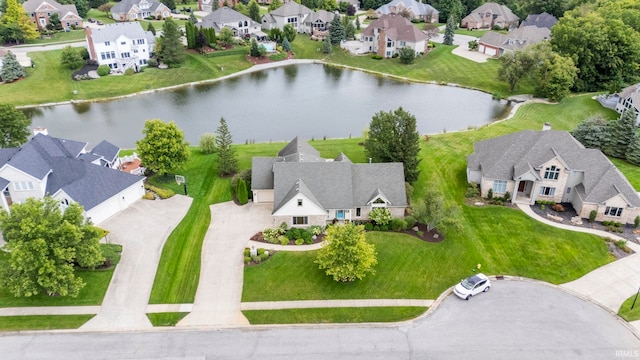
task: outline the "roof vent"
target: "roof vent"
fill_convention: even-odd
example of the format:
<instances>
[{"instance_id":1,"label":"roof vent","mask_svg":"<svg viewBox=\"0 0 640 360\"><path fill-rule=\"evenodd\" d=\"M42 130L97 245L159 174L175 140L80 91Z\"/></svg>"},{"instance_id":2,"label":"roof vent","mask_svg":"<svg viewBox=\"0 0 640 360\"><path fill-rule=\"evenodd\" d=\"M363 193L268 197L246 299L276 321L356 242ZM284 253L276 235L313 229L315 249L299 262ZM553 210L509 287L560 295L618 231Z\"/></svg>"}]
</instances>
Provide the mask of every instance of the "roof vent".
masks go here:
<instances>
[{"instance_id":1,"label":"roof vent","mask_svg":"<svg viewBox=\"0 0 640 360\"><path fill-rule=\"evenodd\" d=\"M40 127L34 127L32 131L33 131L33 135L41 134L44 135L48 135L48 132L46 128Z\"/></svg>"},{"instance_id":2,"label":"roof vent","mask_svg":"<svg viewBox=\"0 0 640 360\"><path fill-rule=\"evenodd\" d=\"M552 129L552 127L550 123L548 122L546 122L543 124L542 131L547 131Z\"/></svg>"}]
</instances>

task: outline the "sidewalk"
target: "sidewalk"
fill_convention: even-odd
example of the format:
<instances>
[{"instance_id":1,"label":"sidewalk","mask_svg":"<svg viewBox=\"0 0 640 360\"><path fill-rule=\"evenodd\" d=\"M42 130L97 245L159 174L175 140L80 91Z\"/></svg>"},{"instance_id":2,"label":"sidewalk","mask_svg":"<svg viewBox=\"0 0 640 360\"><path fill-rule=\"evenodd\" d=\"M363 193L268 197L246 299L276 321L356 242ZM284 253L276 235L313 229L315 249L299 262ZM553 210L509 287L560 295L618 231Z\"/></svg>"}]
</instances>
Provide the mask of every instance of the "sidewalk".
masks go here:
<instances>
[{"instance_id":1,"label":"sidewalk","mask_svg":"<svg viewBox=\"0 0 640 360\"><path fill-rule=\"evenodd\" d=\"M640 284L640 245L629 241L626 243L635 253L596 269L576 280L560 285L562 287L574 291L599 303L613 312L618 313L620 307L625 300L636 293ZM540 222L558 228L592 234L603 237L608 237L617 240L626 240L609 232L562 224L543 218L533 212L528 204L518 204L519 208L526 214Z\"/></svg>"}]
</instances>

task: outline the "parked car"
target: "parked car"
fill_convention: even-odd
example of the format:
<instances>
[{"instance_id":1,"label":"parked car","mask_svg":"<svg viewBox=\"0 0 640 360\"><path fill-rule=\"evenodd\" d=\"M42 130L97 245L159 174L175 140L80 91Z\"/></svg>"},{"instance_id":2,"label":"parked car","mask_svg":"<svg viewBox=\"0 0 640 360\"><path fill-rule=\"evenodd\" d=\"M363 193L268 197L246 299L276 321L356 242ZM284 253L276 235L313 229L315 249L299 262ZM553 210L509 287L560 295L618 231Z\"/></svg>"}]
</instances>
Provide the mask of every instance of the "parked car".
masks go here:
<instances>
[{"instance_id":1,"label":"parked car","mask_svg":"<svg viewBox=\"0 0 640 360\"><path fill-rule=\"evenodd\" d=\"M176 14L180 14L180 11L178 9L174 9L170 11L172 12L170 13Z\"/></svg>"},{"instance_id":2,"label":"parked car","mask_svg":"<svg viewBox=\"0 0 640 360\"><path fill-rule=\"evenodd\" d=\"M454 288L454 294L460 298L468 301L470 297L478 294L482 292L486 292L490 290L491 283L487 276L481 273L479 273L463 280L458 284Z\"/></svg>"},{"instance_id":3,"label":"parked car","mask_svg":"<svg viewBox=\"0 0 640 360\"><path fill-rule=\"evenodd\" d=\"M104 23L103 22L98 20L96 23L98 25L104 25Z\"/></svg>"},{"instance_id":4,"label":"parked car","mask_svg":"<svg viewBox=\"0 0 640 360\"><path fill-rule=\"evenodd\" d=\"M90 23L94 23L97 21L93 18L89 18L88 20Z\"/></svg>"}]
</instances>

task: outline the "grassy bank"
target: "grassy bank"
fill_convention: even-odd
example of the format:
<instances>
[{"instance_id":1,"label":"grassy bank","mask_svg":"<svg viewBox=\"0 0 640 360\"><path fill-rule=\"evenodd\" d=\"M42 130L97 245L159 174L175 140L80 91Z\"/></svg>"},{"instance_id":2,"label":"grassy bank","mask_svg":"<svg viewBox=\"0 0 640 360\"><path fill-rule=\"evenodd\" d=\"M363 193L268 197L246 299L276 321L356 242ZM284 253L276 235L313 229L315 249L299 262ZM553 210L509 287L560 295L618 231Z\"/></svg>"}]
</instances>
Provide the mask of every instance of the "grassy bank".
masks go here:
<instances>
[{"instance_id":1,"label":"grassy bank","mask_svg":"<svg viewBox=\"0 0 640 360\"><path fill-rule=\"evenodd\" d=\"M0 331L42 330L65 329L76 329L78 328L95 316L96 315L44 315L40 316L4 316L0 317Z\"/></svg>"},{"instance_id":2,"label":"grassy bank","mask_svg":"<svg viewBox=\"0 0 640 360\"><path fill-rule=\"evenodd\" d=\"M367 307L363 308L322 308L300 309L265 310L242 311L252 325L263 324L289 324L312 323L353 323L376 322L394 322L412 319L424 313L428 308L424 307Z\"/></svg>"},{"instance_id":3,"label":"grassy bank","mask_svg":"<svg viewBox=\"0 0 640 360\"><path fill-rule=\"evenodd\" d=\"M80 269L76 271L76 276L81 277L86 284L80 291L77 297L52 297L42 293L35 296L16 298L6 289L0 287L0 307L23 307L46 306L69 306L92 305L101 305L116 266L120 259L120 255L122 247L119 245L102 245L104 254L109 253L112 260L113 267L108 269L84 270ZM8 261L8 254L4 252L0 252L0 261Z\"/></svg>"}]
</instances>

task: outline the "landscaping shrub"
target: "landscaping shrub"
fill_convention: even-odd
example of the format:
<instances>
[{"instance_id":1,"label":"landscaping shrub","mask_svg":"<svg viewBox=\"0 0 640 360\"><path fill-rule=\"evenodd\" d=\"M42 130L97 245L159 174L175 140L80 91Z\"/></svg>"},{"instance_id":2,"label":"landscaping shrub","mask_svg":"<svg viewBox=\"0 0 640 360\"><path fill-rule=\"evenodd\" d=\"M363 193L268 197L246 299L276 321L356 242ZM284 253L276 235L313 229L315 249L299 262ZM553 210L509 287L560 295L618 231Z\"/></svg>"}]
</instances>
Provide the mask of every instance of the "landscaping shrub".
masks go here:
<instances>
[{"instance_id":1,"label":"landscaping shrub","mask_svg":"<svg viewBox=\"0 0 640 360\"><path fill-rule=\"evenodd\" d=\"M394 231L401 231L406 230L407 226L407 222L404 219L400 218L395 218L391 220L391 229Z\"/></svg>"},{"instance_id":2,"label":"landscaping shrub","mask_svg":"<svg viewBox=\"0 0 640 360\"><path fill-rule=\"evenodd\" d=\"M381 226L389 224L392 218L390 210L387 208L374 208L369 214L369 219L371 219L376 225L380 225Z\"/></svg>"},{"instance_id":3,"label":"landscaping shrub","mask_svg":"<svg viewBox=\"0 0 640 360\"><path fill-rule=\"evenodd\" d=\"M285 234L285 235L288 239L293 240L302 239L304 243L308 241L310 244L312 241L312 236L311 232L307 231L306 229L296 228L290 228Z\"/></svg>"},{"instance_id":4,"label":"landscaping shrub","mask_svg":"<svg viewBox=\"0 0 640 360\"><path fill-rule=\"evenodd\" d=\"M168 189L164 189L145 183L145 189L146 189L155 193L162 199L166 199L171 197L175 195L175 194L172 190Z\"/></svg>"},{"instance_id":5,"label":"landscaping shrub","mask_svg":"<svg viewBox=\"0 0 640 360\"><path fill-rule=\"evenodd\" d=\"M97 68L97 72L99 76L106 76L110 74L111 69L106 65L101 65Z\"/></svg>"},{"instance_id":6,"label":"landscaping shrub","mask_svg":"<svg viewBox=\"0 0 640 360\"><path fill-rule=\"evenodd\" d=\"M251 259L251 257L247 256L245 256L244 259L244 263L246 264L250 263Z\"/></svg>"},{"instance_id":7,"label":"landscaping shrub","mask_svg":"<svg viewBox=\"0 0 640 360\"><path fill-rule=\"evenodd\" d=\"M591 223L593 223L595 220L597 216L597 212L596 210L592 210L589 215L589 217L588 221Z\"/></svg>"},{"instance_id":8,"label":"landscaping shrub","mask_svg":"<svg viewBox=\"0 0 640 360\"><path fill-rule=\"evenodd\" d=\"M305 243L306 244L311 245L309 244L313 244L313 238L309 237L311 238L305 239L303 239Z\"/></svg>"},{"instance_id":9,"label":"landscaping shrub","mask_svg":"<svg viewBox=\"0 0 640 360\"><path fill-rule=\"evenodd\" d=\"M387 231L389 230L389 226L387 225L381 225L380 228L381 231Z\"/></svg>"},{"instance_id":10,"label":"landscaping shrub","mask_svg":"<svg viewBox=\"0 0 640 360\"><path fill-rule=\"evenodd\" d=\"M626 245L627 241L625 240L619 240L615 242L616 247L618 247L620 249L625 250Z\"/></svg>"},{"instance_id":11,"label":"landscaping shrub","mask_svg":"<svg viewBox=\"0 0 640 360\"><path fill-rule=\"evenodd\" d=\"M248 192L246 182L242 179L241 178L238 182L237 189L237 196L238 202L242 205L247 204L248 200Z\"/></svg>"},{"instance_id":12,"label":"landscaping shrub","mask_svg":"<svg viewBox=\"0 0 640 360\"><path fill-rule=\"evenodd\" d=\"M157 60L153 59L149 59L147 62L147 65L150 67L157 67L158 65L158 64Z\"/></svg>"},{"instance_id":13,"label":"landscaping shrub","mask_svg":"<svg viewBox=\"0 0 640 360\"><path fill-rule=\"evenodd\" d=\"M143 199L150 200L154 200L155 198L154 194L151 192L147 192L149 191L145 192L145 195L144 193Z\"/></svg>"},{"instance_id":14,"label":"landscaping shrub","mask_svg":"<svg viewBox=\"0 0 640 360\"><path fill-rule=\"evenodd\" d=\"M245 248L243 252L243 253L245 257L249 257L250 253L250 249L249 248Z\"/></svg>"},{"instance_id":15,"label":"landscaping shrub","mask_svg":"<svg viewBox=\"0 0 640 360\"><path fill-rule=\"evenodd\" d=\"M135 72L133 68L127 68L124 73L125 76L130 76L134 74Z\"/></svg>"},{"instance_id":16,"label":"landscaping shrub","mask_svg":"<svg viewBox=\"0 0 640 360\"><path fill-rule=\"evenodd\" d=\"M254 263L259 264L262 262L262 258L260 256L256 255L252 256L251 255L251 259Z\"/></svg>"},{"instance_id":17,"label":"landscaping shrub","mask_svg":"<svg viewBox=\"0 0 640 360\"><path fill-rule=\"evenodd\" d=\"M476 197L479 195L479 189L478 184L470 182L467 187L465 194L466 199L467 198L471 198Z\"/></svg>"},{"instance_id":18,"label":"landscaping shrub","mask_svg":"<svg viewBox=\"0 0 640 360\"><path fill-rule=\"evenodd\" d=\"M419 230L419 231L416 232L416 235L421 238L424 236L424 232Z\"/></svg>"},{"instance_id":19,"label":"landscaping shrub","mask_svg":"<svg viewBox=\"0 0 640 360\"><path fill-rule=\"evenodd\" d=\"M317 236L323 233L323 227L318 225L313 225L311 226L310 226L308 231L311 232L312 235Z\"/></svg>"},{"instance_id":20,"label":"landscaping shrub","mask_svg":"<svg viewBox=\"0 0 640 360\"><path fill-rule=\"evenodd\" d=\"M373 230L376 231L380 231L380 226L378 225L374 225Z\"/></svg>"},{"instance_id":21,"label":"landscaping shrub","mask_svg":"<svg viewBox=\"0 0 640 360\"><path fill-rule=\"evenodd\" d=\"M509 201L510 201L511 197L511 196L510 192L506 191L504 195L503 200L505 203Z\"/></svg>"},{"instance_id":22,"label":"landscaping shrub","mask_svg":"<svg viewBox=\"0 0 640 360\"><path fill-rule=\"evenodd\" d=\"M261 255L265 253L265 249L263 248L258 248L257 250L257 254L260 255Z\"/></svg>"},{"instance_id":23,"label":"landscaping shrub","mask_svg":"<svg viewBox=\"0 0 640 360\"><path fill-rule=\"evenodd\" d=\"M640 215L639 216L635 216L637 217L634 219L634 227L636 228L640 226Z\"/></svg>"},{"instance_id":24,"label":"landscaping shrub","mask_svg":"<svg viewBox=\"0 0 640 360\"><path fill-rule=\"evenodd\" d=\"M552 209L557 212L564 212L565 210L562 204L558 203L557 203L552 206Z\"/></svg>"},{"instance_id":25,"label":"landscaping shrub","mask_svg":"<svg viewBox=\"0 0 640 360\"><path fill-rule=\"evenodd\" d=\"M408 215L410 216L405 216L404 220L406 221L406 228L409 229L413 227L416 223L416 219L412 216Z\"/></svg>"},{"instance_id":26,"label":"landscaping shrub","mask_svg":"<svg viewBox=\"0 0 640 360\"><path fill-rule=\"evenodd\" d=\"M280 245L287 245L289 244L289 240L286 236L282 235L278 237L278 241L280 242Z\"/></svg>"},{"instance_id":27,"label":"landscaping shrub","mask_svg":"<svg viewBox=\"0 0 640 360\"><path fill-rule=\"evenodd\" d=\"M540 207L542 211L545 211L546 207L546 205L545 204L541 204Z\"/></svg>"},{"instance_id":28,"label":"landscaping shrub","mask_svg":"<svg viewBox=\"0 0 640 360\"><path fill-rule=\"evenodd\" d=\"M373 224L369 222L368 222L363 226L365 227L365 231L372 231L373 229Z\"/></svg>"},{"instance_id":29,"label":"landscaping shrub","mask_svg":"<svg viewBox=\"0 0 640 360\"><path fill-rule=\"evenodd\" d=\"M379 55L375 54L370 57L375 60L379 60L383 59L383 57Z\"/></svg>"},{"instance_id":30,"label":"landscaping shrub","mask_svg":"<svg viewBox=\"0 0 640 360\"><path fill-rule=\"evenodd\" d=\"M492 199L493 197L493 191L494 190L490 189L488 191L487 197L488 199Z\"/></svg>"},{"instance_id":31,"label":"landscaping shrub","mask_svg":"<svg viewBox=\"0 0 640 360\"><path fill-rule=\"evenodd\" d=\"M295 245L301 245L305 242L304 241L303 239L298 239L296 240L295 241Z\"/></svg>"},{"instance_id":32,"label":"landscaping shrub","mask_svg":"<svg viewBox=\"0 0 640 360\"><path fill-rule=\"evenodd\" d=\"M613 225L616 227L621 227L624 225L620 222L615 222Z\"/></svg>"},{"instance_id":33,"label":"landscaping shrub","mask_svg":"<svg viewBox=\"0 0 640 360\"><path fill-rule=\"evenodd\" d=\"M283 235L285 233L284 232L281 228L277 227L279 228L268 228L263 230L262 233L263 237L267 242L272 243L279 243L280 241L279 237Z\"/></svg>"},{"instance_id":34,"label":"landscaping shrub","mask_svg":"<svg viewBox=\"0 0 640 360\"><path fill-rule=\"evenodd\" d=\"M269 254L267 253L263 253L258 255L260 257L261 261L263 261L269 258Z\"/></svg>"}]
</instances>

